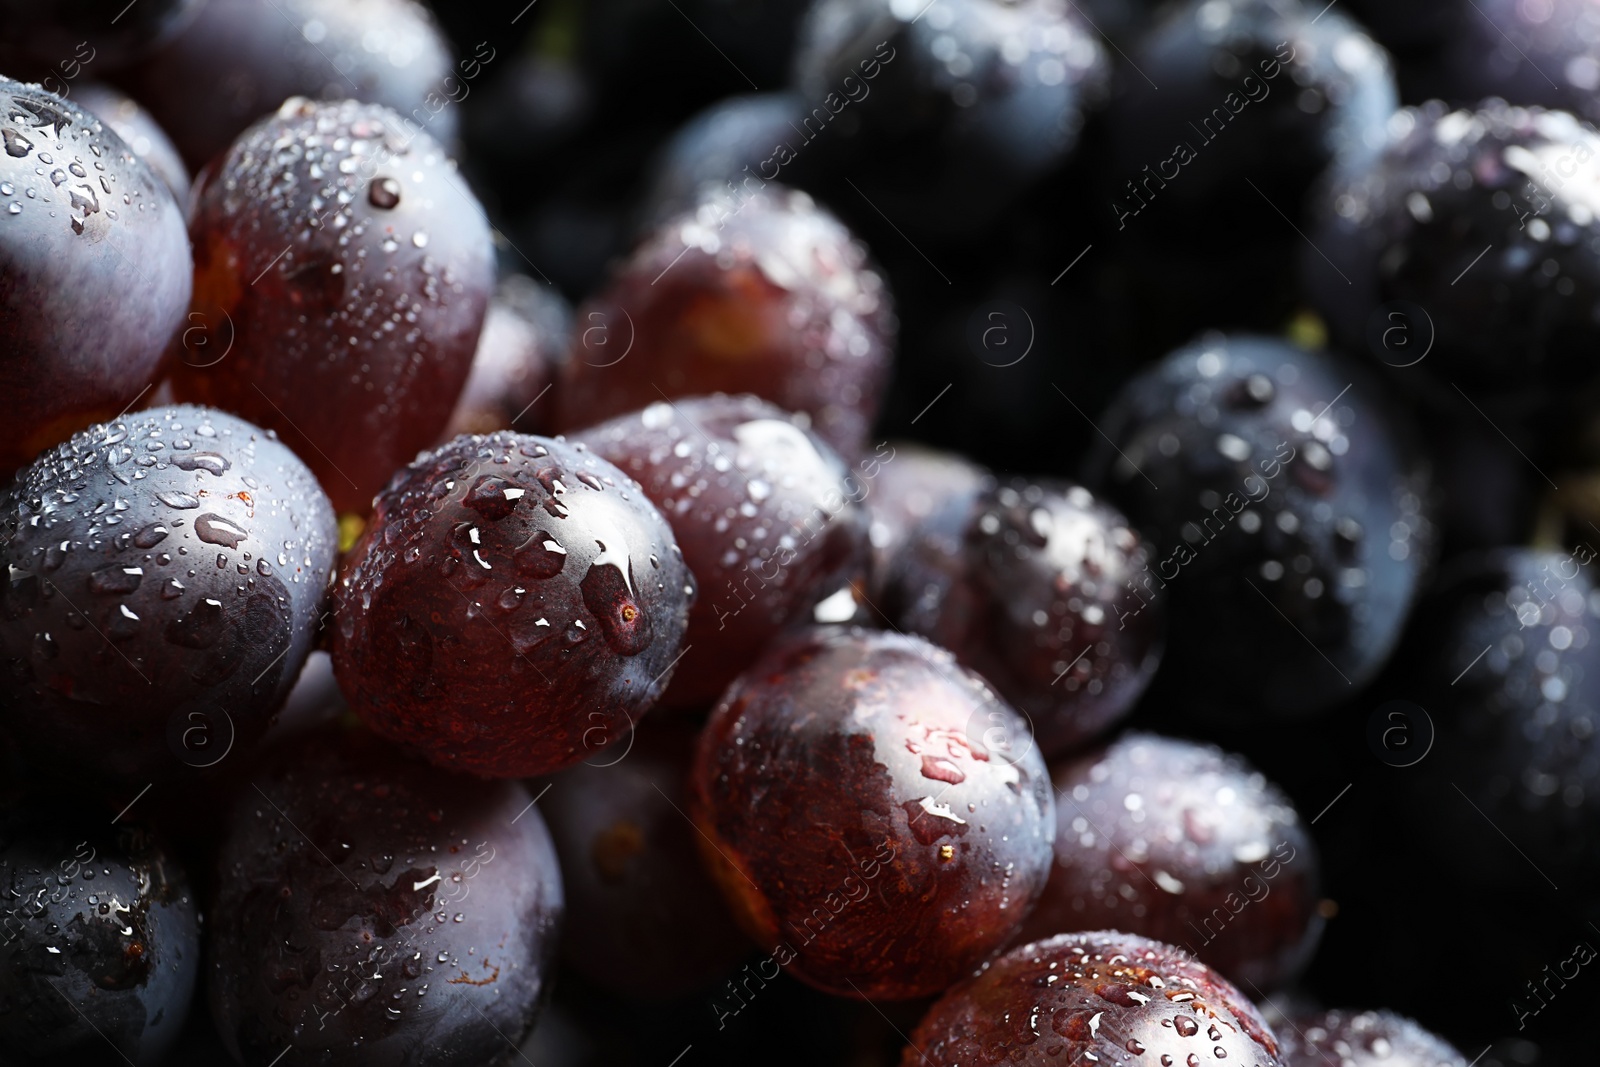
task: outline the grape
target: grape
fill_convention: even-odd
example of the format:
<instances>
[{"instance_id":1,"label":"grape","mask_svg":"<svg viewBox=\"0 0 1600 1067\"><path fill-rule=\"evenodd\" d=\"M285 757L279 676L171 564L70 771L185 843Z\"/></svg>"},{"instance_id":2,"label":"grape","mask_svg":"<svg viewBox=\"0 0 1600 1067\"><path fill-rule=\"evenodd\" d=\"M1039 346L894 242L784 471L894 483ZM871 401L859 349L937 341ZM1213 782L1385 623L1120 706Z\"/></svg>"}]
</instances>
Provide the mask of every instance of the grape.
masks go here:
<instances>
[{"instance_id":1,"label":"grape","mask_svg":"<svg viewBox=\"0 0 1600 1067\"><path fill-rule=\"evenodd\" d=\"M0 692L0 725L36 757L100 775L144 782L218 764L236 744L243 750L261 734L291 688L313 644L337 542L334 515L309 470L272 435L231 415L187 405L142 412L91 428L41 456L0 493L0 557L11 577L0 589L0 658L7 680Z\"/></svg>"},{"instance_id":2,"label":"grape","mask_svg":"<svg viewBox=\"0 0 1600 1067\"><path fill-rule=\"evenodd\" d=\"M339 511L362 513L393 472L435 441L444 428L467 376L493 287L492 249L486 218L438 144L425 133L407 134L395 112L350 101L322 104L296 98L250 130L198 181L190 224L196 250L195 294L186 341L210 340L204 347L187 344L172 379L178 398L222 406L278 431L316 473Z\"/></svg>"},{"instance_id":3,"label":"grape","mask_svg":"<svg viewBox=\"0 0 1600 1067\"><path fill-rule=\"evenodd\" d=\"M0 319L0 366L6 371L6 388L0 394L0 474L8 473L70 434L129 407L162 376L163 350L181 323L190 297L192 270L182 215L169 190L118 136L74 102L0 76Z\"/></svg>"},{"instance_id":4,"label":"grape","mask_svg":"<svg viewBox=\"0 0 1600 1067\"><path fill-rule=\"evenodd\" d=\"M447 767L499 778L543 774L577 763L620 739L660 696L676 663L693 596L691 579L666 520L631 478L578 445L504 432L484 437L459 437L401 471L378 498L374 517L344 562L339 583L333 653L336 677L352 708L379 732Z\"/></svg>"},{"instance_id":5,"label":"grape","mask_svg":"<svg viewBox=\"0 0 1600 1067\"><path fill-rule=\"evenodd\" d=\"M506 1053L530 1030L547 982L564 909L558 864L548 833L525 788L513 782L486 784L408 760L368 734L319 735L287 753L242 791L222 846L207 968L209 1000L219 1033L238 1062L264 1067L289 1048L297 1062L330 1065L478 1065Z\"/></svg>"}]
</instances>

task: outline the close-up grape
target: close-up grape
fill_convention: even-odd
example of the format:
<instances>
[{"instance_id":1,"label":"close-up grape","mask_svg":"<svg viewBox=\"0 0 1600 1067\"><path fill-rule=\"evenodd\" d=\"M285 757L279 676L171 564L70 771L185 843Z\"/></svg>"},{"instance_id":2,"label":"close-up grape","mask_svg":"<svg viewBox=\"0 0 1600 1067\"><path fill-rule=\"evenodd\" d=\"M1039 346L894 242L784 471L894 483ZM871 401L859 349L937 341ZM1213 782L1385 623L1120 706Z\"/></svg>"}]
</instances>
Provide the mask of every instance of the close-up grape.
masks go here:
<instances>
[{"instance_id":1,"label":"close-up grape","mask_svg":"<svg viewBox=\"0 0 1600 1067\"><path fill-rule=\"evenodd\" d=\"M483 210L455 174L455 165L428 132L411 132L396 112L373 105L316 103L297 97L248 130L200 178L191 205L190 234L196 248L193 321L214 340L206 348L184 348L174 365L173 386L180 398L230 407L280 432L312 466L341 512L363 512L393 471L436 440L468 375L492 291L492 247Z\"/></svg>"},{"instance_id":2,"label":"close-up grape","mask_svg":"<svg viewBox=\"0 0 1600 1067\"><path fill-rule=\"evenodd\" d=\"M6 1063L93 1063L120 1053L129 1063L160 1064L175 1044L192 1009L201 968L199 915L196 898L180 865L146 827L112 824L99 813L70 809L53 816L29 804L11 809L0 823L0 884L6 897L0 911L0 1034Z\"/></svg>"},{"instance_id":3,"label":"close-up grape","mask_svg":"<svg viewBox=\"0 0 1600 1067\"><path fill-rule=\"evenodd\" d=\"M249 746L262 734L287 696L317 636L338 539L332 509L309 469L274 435L223 411L178 406L147 410L88 428L23 468L0 494L0 555L10 574L0 599L0 654L6 659L6 686L0 694L0 728L40 761L138 782L211 765L217 748Z\"/></svg>"},{"instance_id":4,"label":"close-up grape","mask_svg":"<svg viewBox=\"0 0 1600 1067\"><path fill-rule=\"evenodd\" d=\"M0 1067L513 1067L1587 1067L1600 917L1600 377L1587 352L1600 337L1600 3L1561 0L0 0Z\"/></svg>"},{"instance_id":5,"label":"close-up grape","mask_svg":"<svg viewBox=\"0 0 1600 1067\"><path fill-rule=\"evenodd\" d=\"M678 662L695 588L670 526L634 480L583 446L505 431L490 436L460 436L402 470L380 496L368 530L345 556L335 595L334 669L355 712L379 732L444 766L490 777L521 777L558 771L623 738L662 695Z\"/></svg>"},{"instance_id":6,"label":"close-up grape","mask_svg":"<svg viewBox=\"0 0 1600 1067\"><path fill-rule=\"evenodd\" d=\"M39 86L15 82L0 74L0 271L0 359L6 370L6 387L0 394L0 466L10 472L93 422L113 417L140 401L165 374L166 347L179 331L190 295L192 266L182 213L167 185L114 130L84 108Z\"/></svg>"}]
</instances>

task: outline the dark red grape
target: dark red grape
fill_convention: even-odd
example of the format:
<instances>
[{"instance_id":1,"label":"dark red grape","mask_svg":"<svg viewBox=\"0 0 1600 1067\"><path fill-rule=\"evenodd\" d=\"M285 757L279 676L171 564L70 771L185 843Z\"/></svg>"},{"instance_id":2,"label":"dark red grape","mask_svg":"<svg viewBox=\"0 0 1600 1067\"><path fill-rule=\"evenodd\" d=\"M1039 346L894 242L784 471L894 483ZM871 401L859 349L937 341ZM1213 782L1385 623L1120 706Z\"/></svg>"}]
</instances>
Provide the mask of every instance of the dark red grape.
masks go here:
<instances>
[{"instance_id":1,"label":"dark red grape","mask_svg":"<svg viewBox=\"0 0 1600 1067\"><path fill-rule=\"evenodd\" d=\"M1054 767L1057 823L1055 865L1042 897L1018 939L1029 942L1064 932L1113 928L1181 946L1234 981L1260 989L1291 979L1308 962L1320 935L1318 852L1289 801L1259 773L1213 746L1143 734L1128 734L1102 750Z\"/></svg>"},{"instance_id":2,"label":"dark red grape","mask_svg":"<svg viewBox=\"0 0 1600 1067\"><path fill-rule=\"evenodd\" d=\"M814 430L848 460L862 451L885 383L896 330L889 294L864 249L841 223L804 194L774 186L734 198L719 194L658 228L615 273L607 290L580 307L574 348L558 386L559 427L571 431L669 398L718 392L753 393L789 411L807 414Z\"/></svg>"},{"instance_id":3,"label":"dark red grape","mask_svg":"<svg viewBox=\"0 0 1600 1067\"><path fill-rule=\"evenodd\" d=\"M0 1038L4 1063L115 1063L118 1057L141 1067L160 1063L176 1040L188 1014L201 965L198 911L182 870L148 832L128 826L112 827L98 815L64 814L57 808L25 807L0 816Z\"/></svg>"},{"instance_id":4,"label":"dark red grape","mask_svg":"<svg viewBox=\"0 0 1600 1067\"><path fill-rule=\"evenodd\" d=\"M31 0L0 0L0 21L7 27L4 39L0 41L0 69L40 82L47 91L66 93L61 90L93 63L96 77L147 53L157 44L172 37L194 18L206 0L145 0L141 3L130 3L126 0L54 0L45 4Z\"/></svg>"},{"instance_id":5,"label":"dark red grape","mask_svg":"<svg viewBox=\"0 0 1600 1067\"><path fill-rule=\"evenodd\" d=\"M675 665L695 592L667 521L632 479L579 444L503 432L485 437L464 436L416 459L378 496L373 518L344 561L338 589L333 653L336 676L353 709L376 730L443 766L497 778L551 773L619 743L633 723L657 701Z\"/></svg>"},{"instance_id":6,"label":"dark red grape","mask_svg":"<svg viewBox=\"0 0 1600 1067\"><path fill-rule=\"evenodd\" d=\"M1285 1067L1325 1067L1331 1063L1341 1067L1469 1067L1468 1060L1454 1048L1410 1019L1385 1011L1354 1012L1337 1010L1292 1017L1279 1029Z\"/></svg>"},{"instance_id":7,"label":"dark red grape","mask_svg":"<svg viewBox=\"0 0 1600 1067\"><path fill-rule=\"evenodd\" d=\"M936 520L915 532L890 575L882 605L896 626L928 637L987 678L1008 701L1029 718L1036 741L1047 757L1078 747L1129 712L1155 672L1165 634L1164 593L1144 578L1152 554L1122 515L1079 486L1020 484L988 488L966 502L947 505L949 519L963 510L959 525Z\"/></svg>"},{"instance_id":8,"label":"dark red grape","mask_svg":"<svg viewBox=\"0 0 1600 1067\"><path fill-rule=\"evenodd\" d=\"M869 478L857 477L802 421L753 396L715 396L654 403L642 412L613 420L581 433L580 440L640 483L645 492L668 518L699 591L684 641L687 650L661 703L673 707L703 707L715 701L735 676L745 669L780 630L807 616L814 605L866 569L867 519L857 502L867 494Z\"/></svg>"},{"instance_id":9,"label":"dark red grape","mask_svg":"<svg viewBox=\"0 0 1600 1067\"><path fill-rule=\"evenodd\" d=\"M950 516L938 526L952 552L956 552L972 500L994 481L985 469L953 453L942 452L908 442L896 441L891 444L893 461L884 464L882 472L865 501L870 519L869 536L873 553L873 585L876 598L899 557L915 542L920 543L935 527L925 525L937 514Z\"/></svg>"},{"instance_id":10,"label":"dark red grape","mask_svg":"<svg viewBox=\"0 0 1600 1067\"><path fill-rule=\"evenodd\" d=\"M0 76L0 326L0 362L7 380L0 398L0 474L6 474L72 433L126 408L161 377L164 349L181 322L189 301L192 271L182 214L167 188L116 134L73 102Z\"/></svg>"},{"instance_id":11,"label":"dark red grape","mask_svg":"<svg viewBox=\"0 0 1600 1067\"><path fill-rule=\"evenodd\" d=\"M548 832L527 791L517 782L484 783L412 761L364 732L320 736L285 755L242 790L218 860L221 885L210 919L207 979L211 1010L221 1037L239 1063L264 1067L289 1049L300 1064L476 1066L508 1054L530 1029L548 982L564 907L560 873Z\"/></svg>"},{"instance_id":12,"label":"dark red grape","mask_svg":"<svg viewBox=\"0 0 1600 1067\"><path fill-rule=\"evenodd\" d=\"M1055 819L1046 771L1020 717L950 655L919 638L840 627L805 631L777 643L730 688L703 731L688 791L689 811L702 832L702 851L742 925L794 978L844 996L906 1000L935 994L1010 940L1047 878Z\"/></svg>"},{"instance_id":13,"label":"dark red grape","mask_svg":"<svg viewBox=\"0 0 1600 1067\"><path fill-rule=\"evenodd\" d=\"M337 544L334 514L308 468L270 434L227 413L182 406L136 413L89 429L41 456L0 493L0 558L11 575L0 591L0 657L8 681L0 692L0 724L40 760L65 761L79 770L143 781L217 763L234 743L243 748L261 734L289 691L313 643Z\"/></svg>"},{"instance_id":14,"label":"dark red grape","mask_svg":"<svg viewBox=\"0 0 1600 1067\"><path fill-rule=\"evenodd\" d=\"M1355 694L1372 679L1391 652L1431 564L1437 536L1432 519L1431 472L1406 418L1360 369L1277 339L1209 334L1130 379L1099 424L1106 436L1088 462L1086 483L1116 503L1156 546L1155 561L1137 580L1167 591L1170 640L1159 685L1177 683L1193 707L1223 709L1258 706L1283 714L1309 712Z\"/></svg>"},{"instance_id":15,"label":"dark red grape","mask_svg":"<svg viewBox=\"0 0 1600 1067\"><path fill-rule=\"evenodd\" d=\"M190 188L190 178L187 168L167 134L157 124L152 116L130 97L107 84L96 82L86 82L72 87L72 98L77 105L96 116L125 142L128 146L171 190L179 205L186 204Z\"/></svg>"},{"instance_id":16,"label":"dark red grape","mask_svg":"<svg viewBox=\"0 0 1600 1067\"><path fill-rule=\"evenodd\" d=\"M222 406L277 430L314 470L340 512L362 512L394 471L438 439L467 377L493 286L492 247L485 215L438 144L424 133L406 134L392 110L350 101L323 104L295 98L244 134L198 181L190 216L195 250L195 296L190 318L213 341L198 351L188 346L175 367L174 388L180 398Z\"/></svg>"},{"instance_id":17,"label":"dark red grape","mask_svg":"<svg viewBox=\"0 0 1600 1067\"><path fill-rule=\"evenodd\" d=\"M1021 1067L1089 1063L1131 1067L1136 1064L1198 1065L1220 1063L1251 1067L1286 1067L1275 1038L1248 999L1214 971L1174 947L1134 935L1107 931L1064 935L1017 948L944 994L913 1033L901 1061L903 1067L965 1067L980 1063L1007 1063Z\"/></svg>"},{"instance_id":18,"label":"dark red grape","mask_svg":"<svg viewBox=\"0 0 1600 1067\"><path fill-rule=\"evenodd\" d=\"M462 62L460 75L452 68L450 49L426 7L411 0L206 0L197 17L180 34L116 80L149 109L174 140L191 170L199 171L247 129L293 96L333 100L354 99L384 105L403 115L406 131L424 130L443 145L453 144L458 116L453 104L465 98L463 76L494 56L493 48Z\"/></svg>"},{"instance_id":19,"label":"dark red grape","mask_svg":"<svg viewBox=\"0 0 1600 1067\"><path fill-rule=\"evenodd\" d=\"M571 967L605 988L639 1000L667 1000L701 989L748 955L751 947L734 923L727 907L700 862L693 824L682 814L683 786L697 730L686 723L653 720L556 778L542 803L561 863L569 915L561 951Z\"/></svg>"},{"instance_id":20,"label":"dark red grape","mask_svg":"<svg viewBox=\"0 0 1600 1067\"><path fill-rule=\"evenodd\" d=\"M523 275L511 274L502 279L488 308L471 369L441 440L448 440L462 434L485 434L505 429L521 429L524 433L549 424L554 402L546 395L571 338L572 309L558 292Z\"/></svg>"}]
</instances>

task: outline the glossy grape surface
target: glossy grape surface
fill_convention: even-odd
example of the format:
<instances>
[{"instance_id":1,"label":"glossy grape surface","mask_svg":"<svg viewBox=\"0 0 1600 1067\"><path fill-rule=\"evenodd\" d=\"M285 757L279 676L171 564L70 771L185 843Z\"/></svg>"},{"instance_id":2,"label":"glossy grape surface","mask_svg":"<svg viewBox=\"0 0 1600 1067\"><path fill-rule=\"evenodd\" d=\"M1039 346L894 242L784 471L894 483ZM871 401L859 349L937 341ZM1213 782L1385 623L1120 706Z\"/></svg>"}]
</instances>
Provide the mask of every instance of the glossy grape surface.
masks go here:
<instances>
[{"instance_id":1,"label":"glossy grape surface","mask_svg":"<svg viewBox=\"0 0 1600 1067\"><path fill-rule=\"evenodd\" d=\"M548 832L527 791L519 783L484 783L405 759L376 737L355 733L321 735L285 755L242 790L223 843L207 964L208 995L218 1031L238 1062L264 1067L287 1048L303 1064L448 1067L482 1064L509 1053L531 1028L546 985L564 910L560 873Z\"/></svg>"},{"instance_id":2,"label":"glossy grape surface","mask_svg":"<svg viewBox=\"0 0 1600 1067\"><path fill-rule=\"evenodd\" d=\"M180 326L190 298L192 271L183 215L168 189L117 135L74 102L0 76L0 364L7 382L0 394L0 474L8 474L47 447L131 405L161 378L166 344Z\"/></svg>"},{"instance_id":3,"label":"glossy grape surface","mask_svg":"<svg viewBox=\"0 0 1600 1067\"><path fill-rule=\"evenodd\" d=\"M870 479L846 467L833 450L799 420L755 397L713 396L654 403L639 414L621 417L581 433L582 441L636 480L668 518L699 591L684 641L687 650L662 703L674 707L703 707L716 701L727 686L783 628L805 617L814 604L866 570L867 521L859 502L870 492Z\"/></svg>"},{"instance_id":4,"label":"glossy grape surface","mask_svg":"<svg viewBox=\"0 0 1600 1067\"><path fill-rule=\"evenodd\" d=\"M199 911L182 869L145 829L106 825L100 814L17 808L0 817L0 1038L5 1063L99 1063L119 1056L138 1067L160 1064L182 1030L201 968Z\"/></svg>"},{"instance_id":5,"label":"glossy grape surface","mask_svg":"<svg viewBox=\"0 0 1600 1067\"><path fill-rule=\"evenodd\" d=\"M218 764L236 744L242 751L261 734L291 688L316 636L338 540L333 512L310 471L273 435L224 412L179 406L144 411L91 428L40 457L0 494L0 557L11 578L0 589L0 657L7 681L0 693L0 725L40 761L107 776L145 781Z\"/></svg>"},{"instance_id":6,"label":"glossy grape surface","mask_svg":"<svg viewBox=\"0 0 1600 1067\"><path fill-rule=\"evenodd\" d=\"M1020 947L945 993L913 1033L901 1061L903 1067L960 1067L983 1062L1016 1064L1025 1067L1081 1062L1123 1067L1164 1062L1190 1066L1223 1062L1244 1067L1285 1067L1274 1036L1245 996L1214 971L1170 945L1113 931L1063 935Z\"/></svg>"},{"instance_id":7,"label":"glossy grape surface","mask_svg":"<svg viewBox=\"0 0 1600 1067\"><path fill-rule=\"evenodd\" d=\"M438 143L425 133L410 134L392 110L350 101L322 104L296 97L246 132L198 182L190 223L196 252L194 305L173 380L179 398L222 406L278 431L312 468L340 512L363 513L393 472L435 441L447 423L471 364L493 287L492 249L486 217Z\"/></svg>"},{"instance_id":8,"label":"glossy grape surface","mask_svg":"<svg viewBox=\"0 0 1600 1067\"><path fill-rule=\"evenodd\" d=\"M1317 913L1320 879L1318 851L1288 799L1257 771L1213 746L1130 732L1103 749L1052 768L1057 797L1055 865L1044 893L1018 939L1026 942L1077 930L1115 928L1181 946L1242 986L1268 989L1293 977L1308 963L1324 924Z\"/></svg>"},{"instance_id":9,"label":"glossy grape surface","mask_svg":"<svg viewBox=\"0 0 1600 1067\"><path fill-rule=\"evenodd\" d=\"M590 451L565 442L504 432L484 437L461 436L401 471L379 497L373 519L343 562L336 598L335 671L351 707L373 728L445 767L497 778L548 773L579 762L621 739L661 695L675 666L694 594L693 583L666 520L632 479Z\"/></svg>"},{"instance_id":10,"label":"glossy grape surface","mask_svg":"<svg viewBox=\"0 0 1600 1067\"><path fill-rule=\"evenodd\" d=\"M453 70L449 47L428 10L412 0L206 0L186 29L118 78L172 136L189 167L196 172L224 151L244 130L295 95L330 100L355 99L391 107L408 121L407 130L423 129L442 144L453 144L459 113L453 101L466 98L461 77L495 55L492 46Z\"/></svg>"},{"instance_id":11,"label":"glossy grape surface","mask_svg":"<svg viewBox=\"0 0 1600 1067\"><path fill-rule=\"evenodd\" d=\"M935 994L1000 947L1015 931L1045 883L1054 829L1052 798L1043 764L1019 716L949 655L920 639L839 626L805 631L777 643L729 689L702 734L689 789L689 812L702 832L702 851L743 927L794 977L843 996L906 1000Z\"/></svg>"},{"instance_id":12,"label":"glossy grape surface","mask_svg":"<svg viewBox=\"0 0 1600 1067\"><path fill-rule=\"evenodd\" d=\"M732 194L725 189L654 230L614 275L608 288L579 308L574 347L558 387L559 429L575 430L668 398L717 392L753 393L788 411L808 414L817 433L848 460L863 450L886 378L896 330L889 292L861 246L838 220L806 195L774 185L764 189L759 182Z\"/></svg>"},{"instance_id":13,"label":"glossy grape surface","mask_svg":"<svg viewBox=\"0 0 1600 1067\"><path fill-rule=\"evenodd\" d=\"M1077 485L1020 483L989 487L966 504L959 493L944 505L945 512L916 529L889 577L882 603L897 627L929 637L986 678L1029 720L1035 739L1047 757L1080 747L1129 712L1155 673L1165 635L1165 593L1142 580L1153 555L1122 514Z\"/></svg>"}]
</instances>

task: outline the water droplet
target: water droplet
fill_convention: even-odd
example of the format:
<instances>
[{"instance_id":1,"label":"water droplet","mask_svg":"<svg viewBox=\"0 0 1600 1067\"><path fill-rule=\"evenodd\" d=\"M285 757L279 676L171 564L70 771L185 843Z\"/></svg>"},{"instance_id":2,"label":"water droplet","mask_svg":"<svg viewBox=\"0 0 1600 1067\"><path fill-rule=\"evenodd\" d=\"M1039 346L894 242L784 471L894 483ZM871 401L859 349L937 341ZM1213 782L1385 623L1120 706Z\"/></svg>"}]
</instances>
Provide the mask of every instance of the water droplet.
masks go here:
<instances>
[{"instance_id":1,"label":"water droplet","mask_svg":"<svg viewBox=\"0 0 1600 1067\"><path fill-rule=\"evenodd\" d=\"M179 469L186 471L202 470L219 477L231 467L231 463L226 457L214 452L199 452L175 457L172 461L173 465Z\"/></svg>"},{"instance_id":2,"label":"water droplet","mask_svg":"<svg viewBox=\"0 0 1600 1067\"><path fill-rule=\"evenodd\" d=\"M168 491L156 492L156 498L169 507L181 510L195 509L201 505L198 497L187 493Z\"/></svg>"},{"instance_id":3,"label":"water droplet","mask_svg":"<svg viewBox=\"0 0 1600 1067\"><path fill-rule=\"evenodd\" d=\"M153 522L145 526L135 533L131 542L140 549L147 549L154 547L166 538L169 533L168 528L160 522Z\"/></svg>"},{"instance_id":4,"label":"water droplet","mask_svg":"<svg viewBox=\"0 0 1600 1067\"><path fill-rule=\"evenodd\" d=\"M429 242L429 238L427 233L423 231L417 231L412 238L412 243L417 249L425 248Z\"/></svg>"},{"instance_id":5,"label":"water droplet","mask_svg":"<svg viewBox=\"0 0 1600 1067\"><path fill-rule=\"evenodd\" d=\"M959 784L965 780L965 773L950 759L932 754L924 754L922 758L921 772L924 777L954 785Z\"/></svg>"},{"instance_id":6,"label":"water droplet","mask_svg":"<svg viewBox=\"0 0 1600 1067\"><path fill-rule=\"evenodd\" d=\"M137 590L142 581L144 571L138 566L125 566L118 564L97 569L89 575L88 585L91 592L100 595L127 595Z\"/></svg>"},{"instance_id":7,"label":"water droplet","mask_svg":"<svg viewBox=\"0 0 1600 1067\"><path fill-rule=\"evenodd\" d=\"M462 503L490 521L500 521L514 512L516 503L526 492L501 478L489 474L478 478L465 497Z\"/></svg>"},{"instance_id":8,"label":"water droplet","mask_svg":"<svg viewBox=\"0 0 1600 1067\"><path fill-rule=\"evenodd\" d=\"M19 158L26 156L32 148L32 143L11 127L0 128L0 137L3 141L6 152L12 157Z\"/></svg>"},{"instance_id":9,"label":"water droplet","mask_svg":"<svg viewBox=\"0 0 1600 1067\"><path fill-rule=\"evenodd\" d=\"M536 579L547 579L561 572L566 560L567 550L543 531L536 531L526 544L516 550L513 557L513 563L518 575Z\"/></svg>"},{"instance_id":10,"label":"water droplet","mask_svg":"<svg viewBox=\"0 0 1600 1067\"><path fill-rule=\"evenodd\" d=\"M401 198L401 186L395 179L386 177L372 179L368 187L368 199L370 204L381 209L391 209L397 206Z\"/></svg>"},{"instance_id":11,"label":"water droplet","mask_svg":"<svg viewBox=\"0 0 1600 1067\"><path fill-rule=\"evenodd\" d=\"M197 535L204 542L233 549L249 536L248 532L229 520L211 513L207 513L195 519L194 528Z\"/></svg>"},{"instance_id":12,"label":"water droplet","mask_svg":"<svg viewBox=\"0 0 1600 1067\"><path fill-rule=\"evenodd\" d=\"M969 830L969 824L954 813L950 807L937 801L932 795L906 802L903 806L908 818L908 827L921 843L931 845L948 836L962 836Z\"/></svg>"},{"instance_id":13,"label":"water droplet","mask_svg":"<svg viewBox=\"0 0 1600 1067\"><path fill-rule=\"evenodd\" d=\"M1176 1031L1180 1036L1187 1037L1193 1037L1199 1030L1199 1025L1195 1020L1186 1016L1179 1016L1174 1023Z\"/></svg>"}]
</instances>

